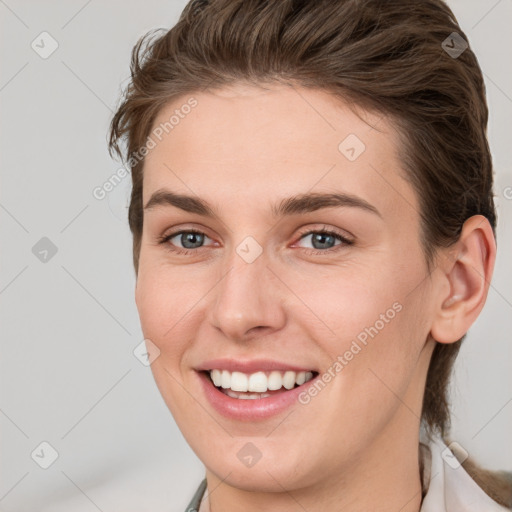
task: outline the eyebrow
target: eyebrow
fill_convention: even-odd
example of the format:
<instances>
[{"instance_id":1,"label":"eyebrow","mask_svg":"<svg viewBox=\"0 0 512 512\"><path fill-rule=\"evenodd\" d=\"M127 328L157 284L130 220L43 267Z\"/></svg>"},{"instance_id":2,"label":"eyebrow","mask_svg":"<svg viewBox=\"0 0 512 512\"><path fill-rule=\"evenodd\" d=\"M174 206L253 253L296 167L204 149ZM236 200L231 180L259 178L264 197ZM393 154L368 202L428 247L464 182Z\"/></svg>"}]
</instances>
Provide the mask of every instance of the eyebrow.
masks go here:
<instances>
[{"instance_id":1,"label":"eyebrow","mask_svg":"<svg viewBox=\"0 0 512 512\"><path fill-rule=\"evenodd\" d=\"M271 205L272 216L279 217L310 213L324 208L337 207L355 207L372 213L382 218L382 216L376 207L359 197L351 194L341 193L305 193L286 198L282 200L277 204ZM146 210L161 206L173 206L187 212L211 218L215 218L216 214L207 202L199 198L182 194L178 194L165 189L160 189L153 193L144 208Z\"/></svg>"}]
</instances>

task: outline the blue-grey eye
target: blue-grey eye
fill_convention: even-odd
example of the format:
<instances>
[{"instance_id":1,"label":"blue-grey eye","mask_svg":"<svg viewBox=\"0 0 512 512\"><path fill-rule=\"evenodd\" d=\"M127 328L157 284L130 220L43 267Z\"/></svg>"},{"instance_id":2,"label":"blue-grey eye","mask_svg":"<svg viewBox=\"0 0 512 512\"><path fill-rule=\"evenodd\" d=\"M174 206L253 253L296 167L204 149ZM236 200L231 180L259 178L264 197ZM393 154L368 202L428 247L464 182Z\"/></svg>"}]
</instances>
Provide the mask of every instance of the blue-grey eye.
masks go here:
<instances>
[{"instance_id":1,"label":"blue-grey eye","mask_svg":"<svg viewBox=\"0 0 512 512\"><path fill-rule=\"evenodd\" d=\"M333 235L322 233L318 233L313 235L312 240L313 245L315 249L322 249L329 248L335 245L335 238Z\"/></svg>"},{"instance_id":2,"label":"blue-grey eye","mask_svg":"<svg viewBox=\"0 0 512 512\"><path fill-rule=\"evenodd\" d=\"M191 232L183 232L174 236L180 236L180 242L185 249L192 249L196 248L201 247L204 242L205 235L201 233Z\"/></svg>"},{"instance_id":3,"label":"blue-grey eye","mask_svg":"<svg viewBox=\"0 0 512 512\"><path fill-rule=\"evenodd\" d=\"M337 245L348 242L344 237L337 233L326 231L320 230L315 231L311 231L303 235L300 240L302 240L308 237L311 237L312 248L316 250L326 249L330 249ZM335 244L336 240L340 240L338 244Z\"/></svg>"}]
</instances>

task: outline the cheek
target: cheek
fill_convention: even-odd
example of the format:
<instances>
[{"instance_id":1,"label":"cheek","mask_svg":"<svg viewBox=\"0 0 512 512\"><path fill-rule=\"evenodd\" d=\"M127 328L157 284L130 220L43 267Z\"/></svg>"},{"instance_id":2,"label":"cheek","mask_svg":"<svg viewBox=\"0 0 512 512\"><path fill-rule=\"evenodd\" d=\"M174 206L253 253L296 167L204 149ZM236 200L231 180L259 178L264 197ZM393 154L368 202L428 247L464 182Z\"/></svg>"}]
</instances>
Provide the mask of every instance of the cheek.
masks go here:
<instances>
[{"instance_id":1,"label":"cheek","mask_svg":"<svg viewBox=\"0 0 512 512\"><path fill-rule=\"evenodd\" d=\"M295 280L294 292L301 300L296 302L296 319L302 322L307 322L309 331L317 342L330 346L334 349L343 349L347 341L359 339L362 343L382 333L390 331L392 325L400 321L400 314L406 299L408 288L403 279L393 278L389 272L376 272L371 267L347 270L333 268L331 272Z\"/></svg>"},{"instance_id":2,"label":"cheek","mask_svg":"<svg viewBox=\"0 0 512 512\"><path fill-rule=\"evenodd\" d=\"M135 297L143 335L158 347L160 354L150 366L156 384L169 409L179 424L188 420L188 411L193 411L196 405L188 393L184 392L184 386L187 387L186 375L182 370L188 347L192 344L198 320L198 302L201 291L188 282L183 282L183 273L165 268L145 267L143 263L139 268Z\"/></svg>"},{"instance_id":3,"label":"cheek","mask_svg":"<svg viewBox=\"0 0 512 512\"><path fill-rule=\"evenodd\" d=\"M182 271L162 268L146 268L142 265L139 271L135 296L143 334L159 347L164 360L174 366L178 362L177 358L183 352L191 335L187 329L199 306L201 297L204 293L203 287L198 286L199 281L189 277L184 281Z\"/></svg>"},{"instance_id":4,"label":"cheek","mask_svg":"<svg viewBox=\"0 0 512 512\"><path fill-rule=\"evenodd\" d=\"M305 279L294 289L307 306L307 311L301 303L302 316L296 314L304 330L308 331L310 338L320 345L327 357L324 369L342 378L333 379L344 389L339 391L342 401L364 396L364 400L356 400L361 413L366 400L369 409L383 397L394 398L386 386L398 392L404 392L415 370L418 357L423 347L429 331L427 304L429 300L422 259L418 258L416 267L412 263L400 265L395 259L387 264L383 259L377 267L360 268L344 273L334 268L332 275L319 275L315 280ZM379 381L379 376L385 383Z\"/></svg>"}]
</instances>

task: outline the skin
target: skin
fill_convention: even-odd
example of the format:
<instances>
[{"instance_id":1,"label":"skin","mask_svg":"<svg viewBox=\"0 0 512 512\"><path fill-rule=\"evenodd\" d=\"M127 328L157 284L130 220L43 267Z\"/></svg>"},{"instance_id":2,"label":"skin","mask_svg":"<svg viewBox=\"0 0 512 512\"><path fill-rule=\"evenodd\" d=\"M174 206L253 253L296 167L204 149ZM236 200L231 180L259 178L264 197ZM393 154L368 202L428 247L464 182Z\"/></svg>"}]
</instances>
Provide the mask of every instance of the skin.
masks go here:
<instances>
[{"instance_id":1,"label":"skin","mask_svg":"<svg viewBox=\"0 0 512 512\"><path fill-rule=\"evenodd\" d=\"M421 247L418 198L403 176L398 138L389 120L366 112L356 115L347 105L322 91L276 85L264 88L240 84L194 95L199 104L147 154L144 170L143 205L160 188L200 197L209 203L217 216L213 220L166 205L146 209L135 297L144 336L161 350L151 367L160 392L188 443L205 465L212 512L369 510L419 511L421 500L418 446L419 421L427 368L435 342L450 343L462 337L483 307L494 263L495 245L489 223L480 215L467 220L459 243L440 252L430 275ZM217 414L206 399L194 368L205 360L221 357L240 359L269 358L327 371L365 328L371 326L397 302L403 309L306 405L298 403L273 418L253 422L236 421ZM310 192L343 192L358 196L374 206L380 215L354 207L336 207L274 219L270 205L290 196ZM184 247L180 235L161 245L158 238L191 227L206 233L202 247L182 256L168 249ZM321 231L325 226L351 238L351 246L333 238L329 244L337 250L328 252L315 244L309 231ZM355 134L367 147L355 161L349 161L337 147L350 134ZM264 251L253 263L246 263L235 250L248 235L254 238ZM253 467L245 467L236 454L249 440L260 450L262 457ZM153 126L166 121L189 97L176 98L160 112Z\"/></svg>"}]
</instances>

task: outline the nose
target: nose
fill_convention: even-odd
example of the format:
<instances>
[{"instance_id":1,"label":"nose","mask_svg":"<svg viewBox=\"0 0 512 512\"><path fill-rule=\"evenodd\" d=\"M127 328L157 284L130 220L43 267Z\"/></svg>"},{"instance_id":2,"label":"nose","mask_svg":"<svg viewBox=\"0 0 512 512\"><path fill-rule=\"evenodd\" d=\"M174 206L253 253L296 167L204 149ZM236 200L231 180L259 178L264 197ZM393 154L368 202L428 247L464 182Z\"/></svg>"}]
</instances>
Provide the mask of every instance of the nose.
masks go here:
<instances>
[{"instance_id":1,"label":"nose","mask_svg":"<svg viewBox=\"0 0 512 512\"><path fill-rule=\"evenodd\" d=\"M282 328L286 321L283 292L278 280L268 266L268 261L263 252L255 261L248 263L235 253L230 261L230 265L224 276L212 291L214 295L214 300L210 306L209 319L212 326L223 333L224 337L234 341L241 342L269 334Z\"/></svg>"}]
</instances>

